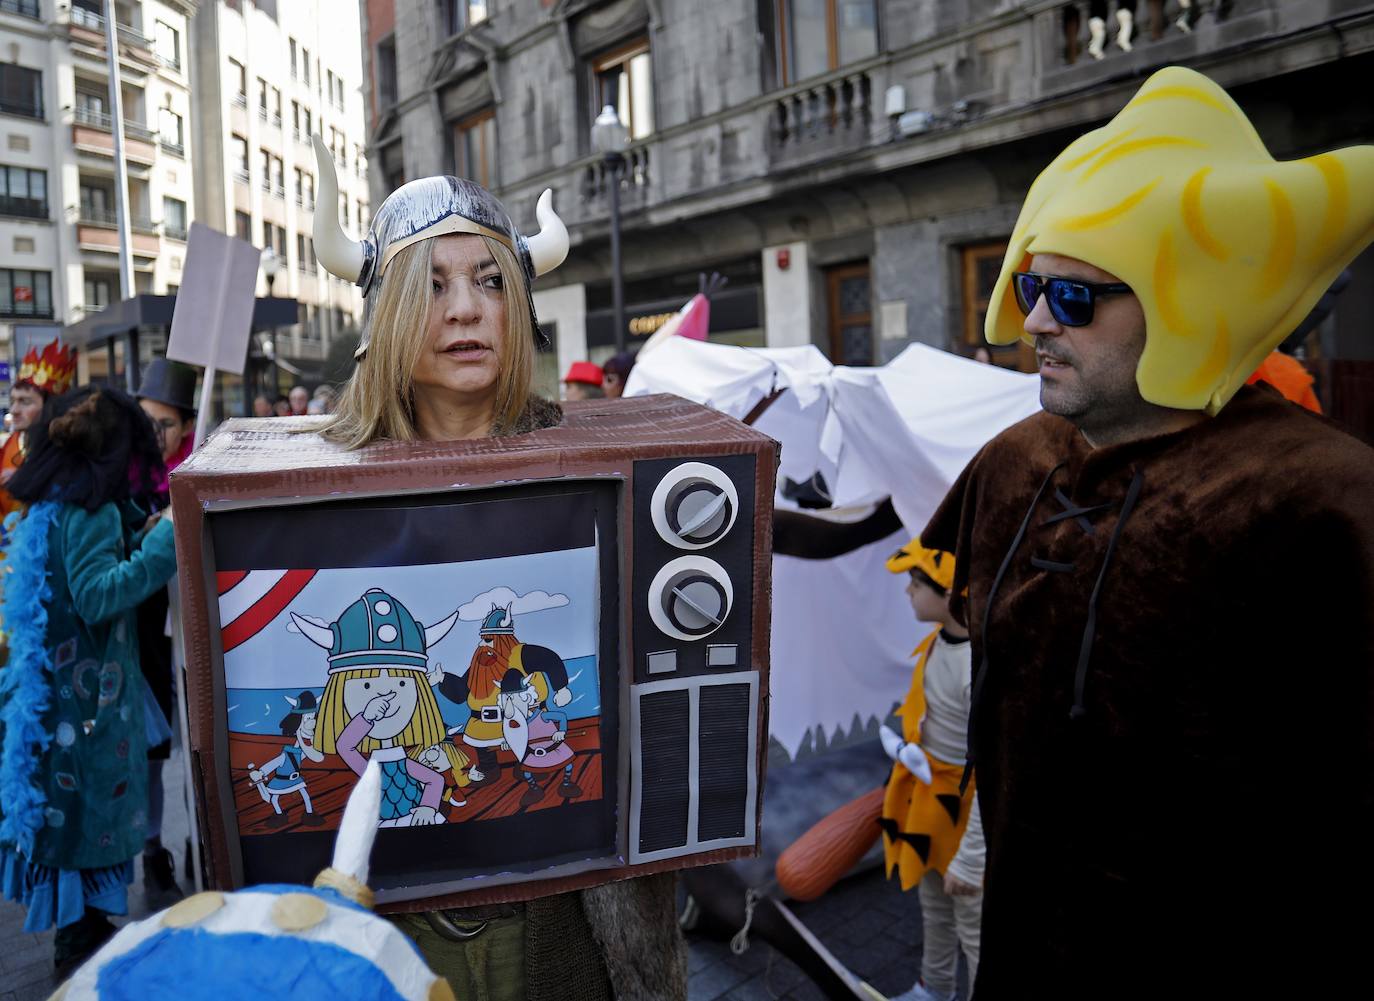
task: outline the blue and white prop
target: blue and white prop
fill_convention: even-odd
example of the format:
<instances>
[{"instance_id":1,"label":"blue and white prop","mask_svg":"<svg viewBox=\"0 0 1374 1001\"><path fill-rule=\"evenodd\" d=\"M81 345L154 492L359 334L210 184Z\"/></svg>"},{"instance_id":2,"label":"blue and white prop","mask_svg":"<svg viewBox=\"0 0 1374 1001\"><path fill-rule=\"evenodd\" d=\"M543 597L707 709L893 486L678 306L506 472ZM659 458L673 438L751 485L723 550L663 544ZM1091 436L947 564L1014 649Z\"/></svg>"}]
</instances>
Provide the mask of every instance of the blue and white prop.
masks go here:
<instances>
[{"instance_id":1,"label":"blue and white prop","mask_svg":"<svg viewBox=\"0 0 1374 1001\"><path fill-rule=\"evenodd\" d=\"M313 887L262 884L233 893L203 892L145 920L125 926L53 996L64 1001L257 1001L265 997L295 996L376 1001L454 1001L447 982L430 971L411 940L389 922L373 914L366 882L381 794L380 767L372 761L351 794L342 819L331 867L320 874Z\"/></svg>"}]
</instances>

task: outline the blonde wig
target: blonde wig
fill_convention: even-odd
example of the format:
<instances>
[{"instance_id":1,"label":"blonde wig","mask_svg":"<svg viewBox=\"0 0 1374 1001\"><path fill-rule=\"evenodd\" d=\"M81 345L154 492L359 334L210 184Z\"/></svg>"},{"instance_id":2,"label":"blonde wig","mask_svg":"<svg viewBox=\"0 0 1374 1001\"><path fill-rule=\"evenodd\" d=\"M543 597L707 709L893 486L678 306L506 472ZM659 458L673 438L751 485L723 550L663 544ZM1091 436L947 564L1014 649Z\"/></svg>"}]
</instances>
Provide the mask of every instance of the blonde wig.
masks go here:
<instances>
[{"instance_id":1,"label":"blonde wig","mask_svg":"<svg viewBox=\"0 0 1374 1001\"><path fill-rule=\"evenodd\" d=\"M352 718L344 703L344 687L346 682L356 680L371 680L380 677L381 668L357 668L331 673L328 677L317 714L315 745L324 754L337 754L337 739ZM447 733L437 702L424 672L406 671L417 678L417 704L411 720L391 743L401 746L426 748L442 741ZM368 736L360 741L357 751L365 756L384 746L381 741ZM388 667L389 672L402 671L406 668Z\"/></svg>"},{"instance_id":2,"label":"blonde wig","mask_svg":"<svg viewBox=\"0 0 1374 1001\"><path fill-rule=\"evenodd\" d=\"M381 440L407 441L420 439L415 423L413 372L427 342L431 302L432 254L434 237L408 246L397 253L375 293L377 301L368 318L368 347L342 392L333 419L321 430L325 437L354 450ZM533 375L535 330L529 309L526 277L514 253L498 241L482 235L481 239L502 275L507 326L501 343L492 433L500 433L514 426L528 403Z\"/></svg>"}]
</instances>

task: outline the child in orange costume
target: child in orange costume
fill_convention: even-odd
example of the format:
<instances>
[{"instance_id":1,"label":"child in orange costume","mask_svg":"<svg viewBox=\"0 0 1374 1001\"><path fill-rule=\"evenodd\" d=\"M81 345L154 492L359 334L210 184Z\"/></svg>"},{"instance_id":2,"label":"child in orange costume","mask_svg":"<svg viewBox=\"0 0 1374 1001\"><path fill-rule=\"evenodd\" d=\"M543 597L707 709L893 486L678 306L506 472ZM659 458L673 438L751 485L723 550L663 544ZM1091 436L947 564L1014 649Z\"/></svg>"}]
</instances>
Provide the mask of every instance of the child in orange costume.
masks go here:
<instances>
[{"instance_id":1,"label":"child in orange costume","mask_svg":"<svg viewBox=\"0 0 1374 1001\"><path fill-rule=\"evenodd\" d=\"M886 562L889 572L908 574L907 592L918 620L940 624L918 647L911 687L898 713L902 720L901 736L885 726L880 730L884 748L895 763L886 788L882 820L887 871L898 870L903 891L919 884L924 930L921 980L896 1001L930 1001L955 997L958 953L962 946L973 982L978 962L984 856L982 829L972 783L960 793L967 752L967 730L971 693L971 651L967 630L951 615L948 598L954 577L954 555L924 548L914 539Z\"/></svg>"}]
</instances>

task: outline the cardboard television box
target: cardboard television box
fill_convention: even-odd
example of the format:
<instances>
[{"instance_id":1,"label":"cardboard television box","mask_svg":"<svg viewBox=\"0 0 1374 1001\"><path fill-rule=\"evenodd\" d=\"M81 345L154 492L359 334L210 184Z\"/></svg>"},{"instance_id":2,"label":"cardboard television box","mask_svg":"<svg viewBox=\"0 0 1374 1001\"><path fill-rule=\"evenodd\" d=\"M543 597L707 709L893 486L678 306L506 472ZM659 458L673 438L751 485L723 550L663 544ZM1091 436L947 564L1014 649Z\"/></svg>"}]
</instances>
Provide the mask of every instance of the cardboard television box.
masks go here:
<instances>
[{"instance_id":1,"label":"cardboard television box","mask_svg":"<svg viewBox=\"0 0 1374 1001\"><path fill-rule=\"evenodd\" d=\"M345 799L368 759L380 761L385 786L371 879L379 904L396 910L520 900L652 872L745 857L757 853L767 735L772 507L778 447L773 440L720 413L667 395L568 405L561 426L513 438L381 444L349 453L310 431L317 419L230 420L171 477L187 669L189 751L210 884L220 888L306 879L326 865Z\"/></svg>"}]
</instances>

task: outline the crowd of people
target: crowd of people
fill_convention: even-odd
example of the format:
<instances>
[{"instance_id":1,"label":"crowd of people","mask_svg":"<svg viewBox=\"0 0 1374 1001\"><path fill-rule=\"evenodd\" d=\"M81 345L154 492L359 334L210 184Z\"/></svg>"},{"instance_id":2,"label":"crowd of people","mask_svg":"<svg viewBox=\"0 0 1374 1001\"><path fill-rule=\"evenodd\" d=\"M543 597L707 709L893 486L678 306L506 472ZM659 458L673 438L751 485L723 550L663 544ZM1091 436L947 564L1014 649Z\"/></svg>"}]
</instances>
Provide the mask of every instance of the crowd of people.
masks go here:
<instances>
[{"instance_id":1,"label":"crowd of people","mask_svg":"<svg viewBox=\"0 0 1374 1001\"><path fill-rule=\"evenodd\" d=\"M259 394L254 397L251 416L259 418L333 414L337 397L334 387L324 382L311 393L304 385L296 385L284 396L279 395L274 398L267 394Z\"/></svg>"}]
</instances>

